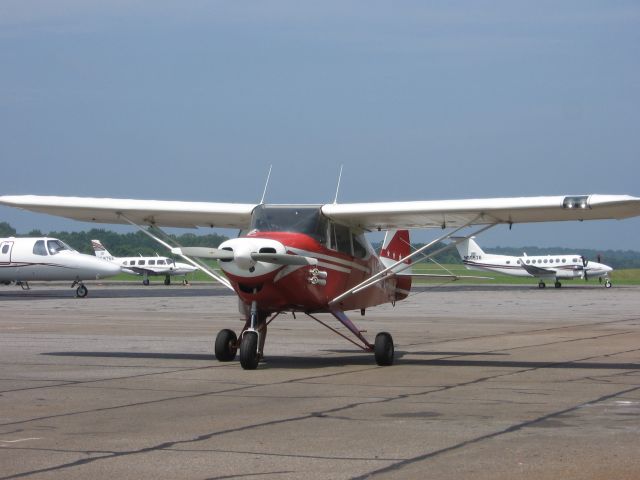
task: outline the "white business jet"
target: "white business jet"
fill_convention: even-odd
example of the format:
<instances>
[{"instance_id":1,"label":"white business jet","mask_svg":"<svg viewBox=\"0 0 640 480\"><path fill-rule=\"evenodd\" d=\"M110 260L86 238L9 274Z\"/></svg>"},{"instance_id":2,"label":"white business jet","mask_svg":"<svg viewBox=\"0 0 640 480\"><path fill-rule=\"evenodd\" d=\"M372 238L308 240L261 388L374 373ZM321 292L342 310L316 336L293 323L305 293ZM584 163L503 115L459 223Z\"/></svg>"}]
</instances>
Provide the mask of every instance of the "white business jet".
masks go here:
<instances>
[{"instance_id":1,"label":"white business jet","mask_svg":"<svg viewBox=\"0 0 640 480\"><path fill-rule=\"evenodd\" d=\"M60 240L46 237L0 238L0 282L8 285L13 282L25 289L29 289L28 281L56 281L69 280L73 282L70 288L77 287L76 292L78 297L86 297L88 290L82 280L99 279L119 274L121 270L118 266L92 256L77 252Z\"/></svg>"},{"instance_id":2,"label":"white business jet","mask_svg":"<svg viewBox=\"0 0 640 480\"><path fill-rule=\"evenodd\" d=\"M91 242L96 257L110 262L119 265L122 271L130 274L143 275L143 285L149 285L149 276L165 276L164 285L170 285L171 281L170 276L183 276L197 270L197 268L189 264L177 262L170 258L157 256L153 257L113 257L100 241L94 238Z\"/></svg>"},{"instance_id":3,"label":"white business jet","mask_svg":"<svg viewBox=\"0 0 640 480\"><path fill-rule=\"evenodd\" d=\"M586 280L597 277L609 289L612 285L608 275L613 269L609 266L596 262L590 261L578 254L562 255L527 256L525 252L522 257L492 254L485 253L472 237L468 238L460 238L452 237L452 240L460 240L456 245L459 254L467 269L487 271L521 277L534 277L539 279L538 287L543 289L546 285L545 281L554 281L555 288L561 288L561 280L570 280L578 278Z\"/></svg>"}]
</instances>

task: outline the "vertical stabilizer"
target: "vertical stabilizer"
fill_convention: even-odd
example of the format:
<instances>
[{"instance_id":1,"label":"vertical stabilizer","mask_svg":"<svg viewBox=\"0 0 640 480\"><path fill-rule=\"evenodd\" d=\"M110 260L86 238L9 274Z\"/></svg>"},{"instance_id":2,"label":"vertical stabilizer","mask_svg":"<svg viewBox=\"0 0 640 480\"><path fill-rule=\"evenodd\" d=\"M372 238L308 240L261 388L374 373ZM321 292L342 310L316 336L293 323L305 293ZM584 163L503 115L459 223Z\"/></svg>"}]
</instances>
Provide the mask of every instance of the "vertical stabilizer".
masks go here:
<instances>
[{"instance_id":1,"label":"vertical stabilizer","mask_svg":"<svg viewBox=\"0 0 640 480\"><path fill-rule=\"evenodd\" d=\"M91 240L91 241L95 256L102 259L107 260L113 260L114 257L110 254L102 244L100 240L94 239L95 240Z\"/></svg>"},{"instance_id":2,"label":"vertical stabilizer","mask_svg":"<svg viewBox=\"0 0 640 480\"><path fill-rule=\"evenodd\" d=\"M385 267L389 267L398 261L408 256L411 252L411 248L408 230L390 230L386 233L380 253L380 261ZM407 297L411 288L411 268L406 268L406 265L411 265L411 260L409 259L402 264L395 268L394 271L401 271L397 278L395 296L395 300L400 300Z\"/></svg>"},{"instance_id":3,"label":"vertical stabilizer","mask_svg":"<svg viewBox=\"0 0 640 480\"><path fill-rule=\"evenodd\" d=\"M475 241L473 237L469 237L456 244L456 247L460 256L462 260L477 259L486 253L481 248ZM455 241L460 239L460 237L452 237L451 239Z\"/></svg>"}]
</instances>

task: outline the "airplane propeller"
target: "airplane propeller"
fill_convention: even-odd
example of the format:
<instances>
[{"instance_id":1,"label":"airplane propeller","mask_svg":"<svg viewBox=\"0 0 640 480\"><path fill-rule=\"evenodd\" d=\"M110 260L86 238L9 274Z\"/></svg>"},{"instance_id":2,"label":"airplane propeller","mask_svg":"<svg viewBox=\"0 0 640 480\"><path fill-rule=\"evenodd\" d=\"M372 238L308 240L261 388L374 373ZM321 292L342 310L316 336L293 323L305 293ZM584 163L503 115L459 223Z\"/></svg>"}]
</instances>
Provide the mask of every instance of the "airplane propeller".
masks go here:
<instances>
[{"instance_id":1,"label":"airplane propeller","mask_svg":"<svg viewBox=\"0 0 640 480\"><path fill-rule=\"evenodd\" d=\"M317 259L300 255L269 253L251 252L249 255L251 260L255 261L280 265L317 265ZM221 249L206 247L184 247L180 248L174 248L171 250L173 254L213 259L224 261L231 261L236 258L236 254L231 250Z\"/></svg>"}]
</instances>

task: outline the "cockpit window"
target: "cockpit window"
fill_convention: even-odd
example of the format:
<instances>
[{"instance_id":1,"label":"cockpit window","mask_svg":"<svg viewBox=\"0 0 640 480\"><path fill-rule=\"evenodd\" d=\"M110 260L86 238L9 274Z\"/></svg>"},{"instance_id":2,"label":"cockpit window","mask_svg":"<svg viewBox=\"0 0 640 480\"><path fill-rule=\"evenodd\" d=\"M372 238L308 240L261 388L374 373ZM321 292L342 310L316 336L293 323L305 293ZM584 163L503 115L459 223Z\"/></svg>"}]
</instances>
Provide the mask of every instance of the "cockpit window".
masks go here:
<instances>
[{"instance_id":1,"label":"cockpit window","mask_svg":"<svg viewBox=\"0 0 640 480\"><path fill-rule=\"evenodd\" d=\"M47 247L50 255L54 255L60 252L60 251L67 250L71 251L72 249L67 245L63 242L59 240L48 240L47 243Z\"/></svg>"},{"instance_id":2,"label":"cockpit window","mask_svg":"<svg viewBox=\"0 0 640 480\"><path fill-rule=\"evenodd\" d=\"M47 256L48 254L46 249L44 240L39 240L35 242L33 249L33 254L36 255Z\"/></svg>"},{"instance_id":3,"label":"cockpit window","mask_svg":"<svg viewBox=\"0 0 640 480\"><path fill-rule=\"evenodd\" d=\"M325 243L326 232L327 228L326 224L326 220L321 214L320 207L259 205L253 210L250 227L251 231L265 232L291 232L307 234L321 243Z\"/></svg>"}]
</instances>

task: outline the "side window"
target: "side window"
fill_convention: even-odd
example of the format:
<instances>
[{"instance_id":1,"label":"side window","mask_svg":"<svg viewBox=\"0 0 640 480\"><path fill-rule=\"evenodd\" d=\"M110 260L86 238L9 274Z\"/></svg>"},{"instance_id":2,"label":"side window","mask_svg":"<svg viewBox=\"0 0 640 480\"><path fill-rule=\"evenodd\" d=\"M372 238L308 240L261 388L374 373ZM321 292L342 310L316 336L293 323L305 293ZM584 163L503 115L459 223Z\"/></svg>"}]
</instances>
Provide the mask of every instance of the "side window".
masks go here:
<instances>
[{"instance_id":1,"label":"side window","mask_svg":"<svg viewBox=\"0 0 640 480\"><path fill-rule=\"evenodd\" d=\"M48 254L46 248L44 240L38 240L34 245L33 250L33 254L38 255L45 256Z\"/></svg>"},{"instance_id":2,"label":"side window","mask_svg":"<svg viewBox=\"0 0 640 480\"><path fill-rule=\"evenodd\" d=\"M155 260L149 260L148 265L155 265Z\"/></svg>"},{"instance_id":3,"label":"side window","mask_svg":"<svg viewBox=\"0 0 640 480\"><path fill-rule=\"evenodd\" d=\"M352 242L353 246L354 256L358 258L365 258L367 254L367 250L366 248L358 237L359 236L353 235L352 238Z\"/></svg>"},{"instance_id":4,"label":"side window","mask_svg":"<svg viewBox=\"0 0 640 480\"><path fill-rule=\"evenodd\" d=\"M157 261L157 265L165 265L165 260L161 259Z\"/></svg>"},{"instance_id":5,"label":"side window","mask_svg":"<svg viewBox=\"0 0 640 480\"><path fill-rule=\"evenodd\" d=\"M138 265L145 265L145 260L138 260Z\"/></svg>"},{"instance_id":6,"label":"side window","mask_svg":"<svg viewBox=\"0 0 640 480\"><path fill-rule=\"evenodd\" d=\"M5 254L9 251L10 244L9 246L9 244L5 244L2 248L2 253Z\"/></svg>"},{"instance_id":7,"label":"side window","mask_svg":"<svg viewBox=\"0 0 640 480\"><path fill-rule=\"evenodd\" d=\"M331 248L340 252L345 253L351 255L352 251L351 246L351 237L350 232L348 227L337 224L332 224L331 244Z\"/></svg>"}]
</instances>

